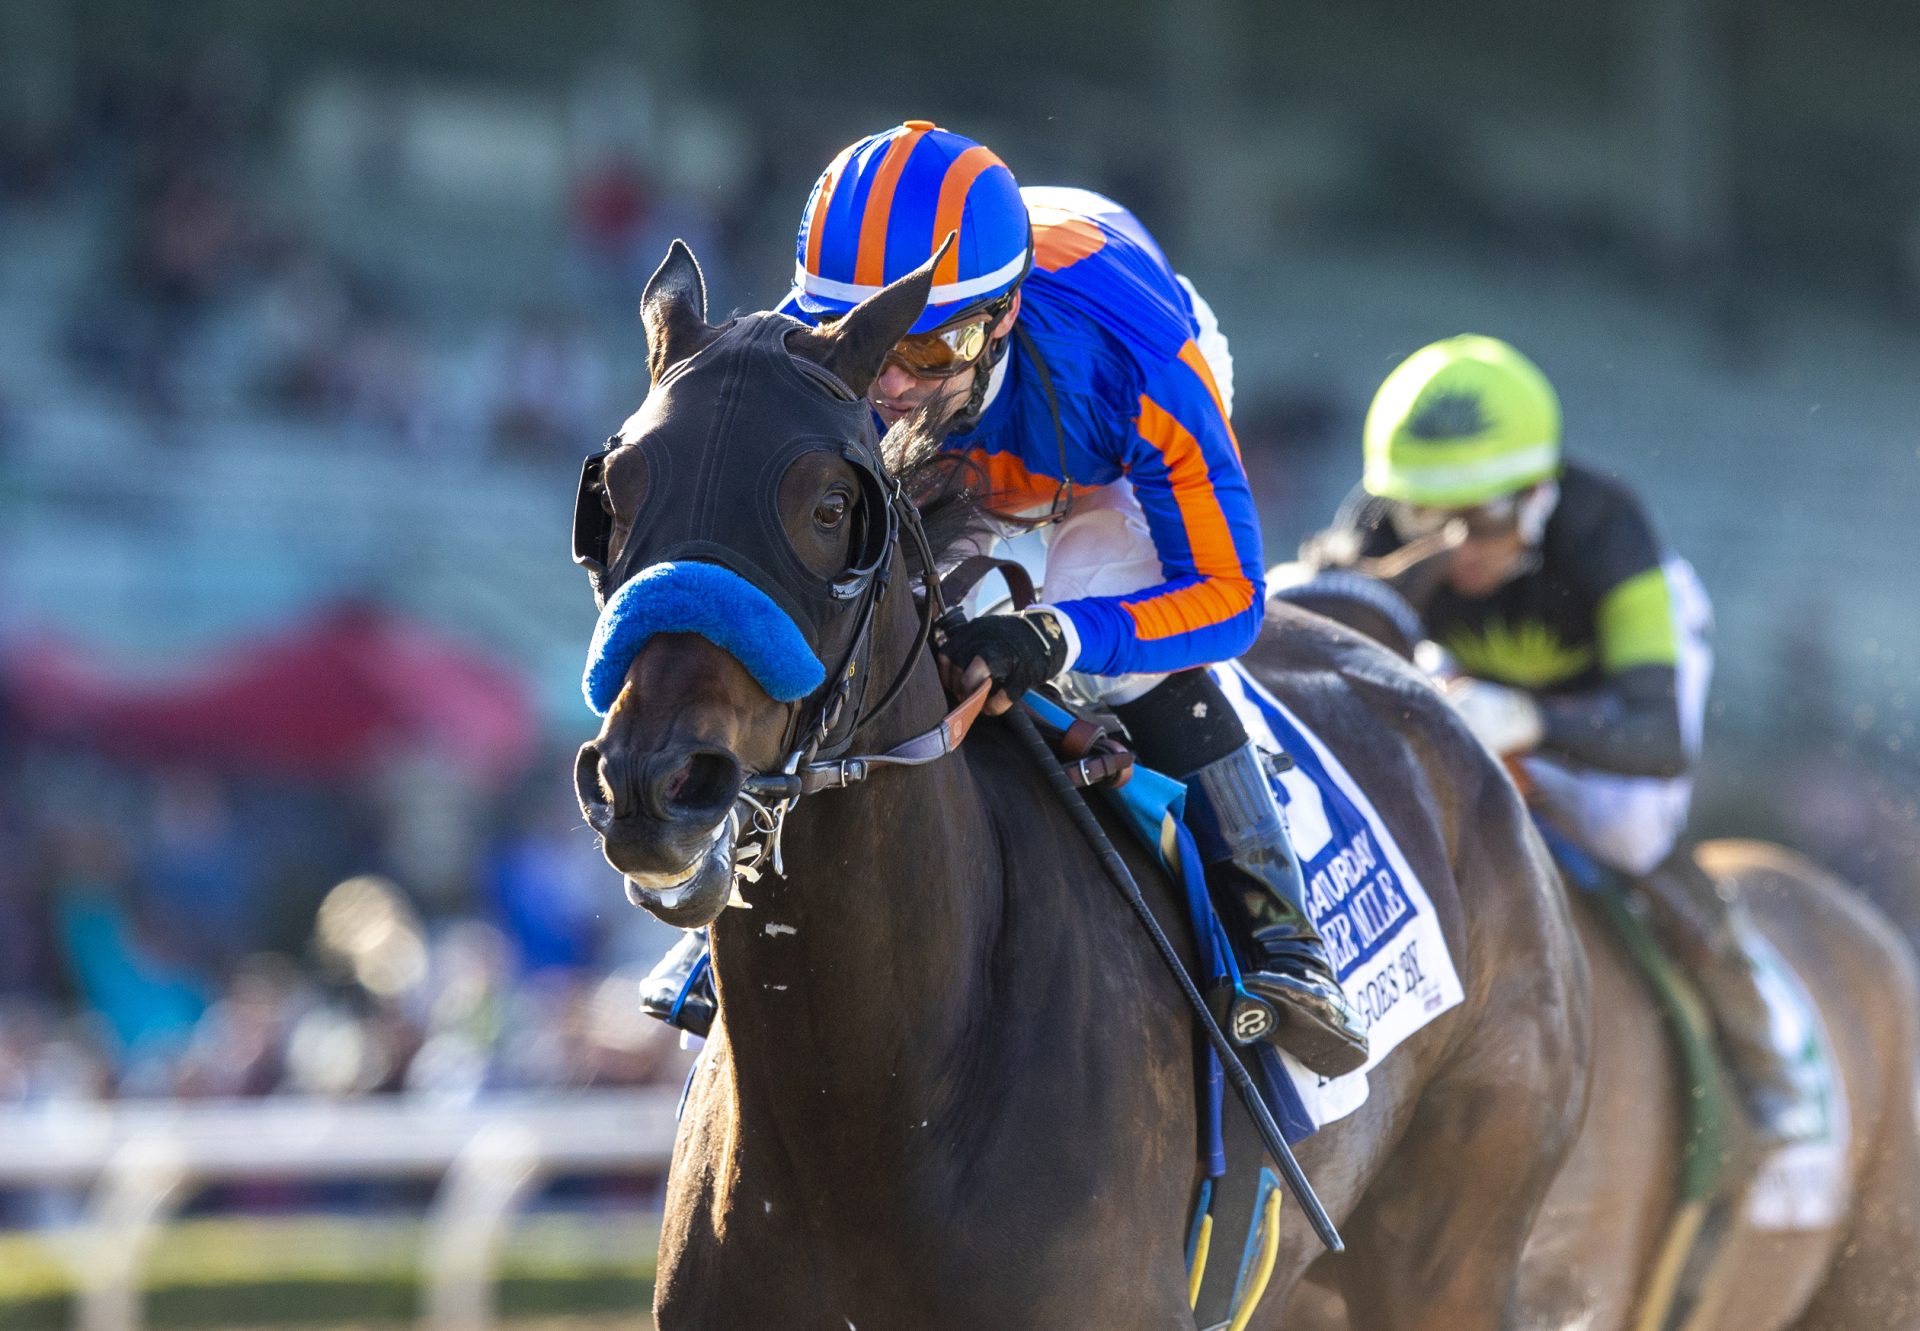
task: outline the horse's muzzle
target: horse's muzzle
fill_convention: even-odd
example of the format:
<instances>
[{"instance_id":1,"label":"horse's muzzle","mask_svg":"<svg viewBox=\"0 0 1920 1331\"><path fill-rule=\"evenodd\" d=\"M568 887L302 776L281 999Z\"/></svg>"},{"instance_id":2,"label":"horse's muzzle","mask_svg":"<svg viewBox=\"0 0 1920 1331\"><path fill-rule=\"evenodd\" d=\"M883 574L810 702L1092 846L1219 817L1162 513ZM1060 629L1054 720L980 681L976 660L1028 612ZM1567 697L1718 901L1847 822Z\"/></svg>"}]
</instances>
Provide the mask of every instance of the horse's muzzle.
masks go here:
<instances>
[{"instance_id":1,"label":"horse's muzzle","mask_svg":"<svg viewBox=\"0 0 1920 1331\"><path fill-rule=\"evenodd\" d=\"M716 918L731 896L735 826L730 814L745 777L738 759L723 749L699 748L673 753L636 754L616 742L596 741L582 746L575 765L576 794L586 821L600 834L606 860L625 876L628 899L674 927L699 928Z\"/></svg>"}]
</instances>

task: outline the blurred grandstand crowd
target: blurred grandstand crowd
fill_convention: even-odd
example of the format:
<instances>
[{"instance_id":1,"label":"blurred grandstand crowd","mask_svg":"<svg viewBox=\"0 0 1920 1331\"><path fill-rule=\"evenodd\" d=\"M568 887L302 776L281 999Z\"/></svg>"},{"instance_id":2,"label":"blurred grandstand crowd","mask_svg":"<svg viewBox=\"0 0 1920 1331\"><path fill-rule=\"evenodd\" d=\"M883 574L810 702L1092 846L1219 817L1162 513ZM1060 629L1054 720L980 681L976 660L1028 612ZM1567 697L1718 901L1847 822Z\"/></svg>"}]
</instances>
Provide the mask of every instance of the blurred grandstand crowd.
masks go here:
<instances>
[{"instance_id":1,"label":"blurred grandstand crowd","mask_svg":"<svg viewBox=\"0 0 1920 1331\"><path fill-rule=\"evenodd\" d=\"M679 1075L679 1052L637 1009L634 968L658 950L657 927L626 906L567 795L565 759L527 745L479 773L401 727L373 748L312 771L232 754L117 750L98 724L51 725L14 671L0 678L0 1106L126 1095L216 1096L397 1091L466 1097L490 1088L632 1083ZM245 69L199 58L96 70L60 116L0 121L0 218L92 197L113 218L112 260L61 321L56 353L84 388L125 402L154 438L187 438L201 420L237 409L305 419L408 449L459 447L479 456L575 457L605 424L609 368L580 307L552 303L485 326L454 356L431 353L403 289L333 252L268 199ZM628 292L665 226L706 225L720 258L725 217L668 220L640 164L614 157L581 172L572 198L576 262L586 286L600 273ZM18 429L0 365L0 454Z\"/></svg>"},{"instance_id":2,"label":"blurred grandstand crowd","mask_svg":"<svg viewBox=\"0 0 1920 1331\"><path fill-rule=\"evenodd\" d=\"M261 407L339 427L366 427L405 447L459 448L473 454L573 453L604 424L610 366L590 321L608 311L630 320L632 298L672 236L689 237L709 266L724 272L743 219L737 189L718 196L667 192L636 155L614 148L578 163L568 191L572 292L488 321L452 352L432 345L409 293L385 273L329 249L269 183L261 141L265 127L245 67L216 54L187 59L97 70L75 93L68 116L0 125L0 208L30 208L71 193L96 196L114 212L115 255L63 328L63 354L102 388L126 394L157 430L237 405ZM362 185L377 191L399 164L382 156L376 128L355 159Z\"/></svg>"},{"instance_id":3,"label":"blurred grandstand crowd","mask_svg":"<svg viewBox=\"0 0 1920 1331\"><path fill-rule=\"evenodd\" d=\"M680 1062L668 1033L640 1017L634 989L658 940L630 908L550 778L466 802L458 826L433 826L449 806L407 798L400 785L448 778L404 757L367 782L320 785L247 779L205 770L116 764L86 750L9 736L0 786L0 1105L128 1095L235 1096L291 1091L331 1095L400 1090L463 1098L491 1089L639 1083L674 1074ZM350 873L329 888L329 876L372 864L397 874Z\"/></svg>"},{"instance_id":4,"label":"blurred grandstand crowd","mask_svg":"<svg viewBox=\"0 0 1920 1331\"><path fill-rule=\"evenodd\" d=\"M276 89L232 47L193 54L66 58L70 78L27 110L0 85L0 226L31 237L0 264L0 1105L99 1096L478 1091L677 1078L681 1055L639 1016L633 987L664 931L627 905L571 804L561 739L583 739L574 682L593 606L563 552L577 463L640 396L634 296L672 236L694 244L719 310L778 298L795 211L856 112L726 116L685 77L668 127L632 78L549 68L529 114L489 121L502 71L413 102L406 57L314 58ZM1235 419L1266 507L1270 556L1324 520L1357 471L1358 416L1395 354L1473 322L1534 349L1584 417L1569 446L1630 475L1706 579L1722 618L1721 672L1698 822L1791 841L1920 919L1920 835L1911 680L1911 429L1906 343L1848 318L1794 318L1766 356L1751 337L1696 346L1685 310L1612 271L1579 271L1605 216L1508 209L1495 179L1561 180L1544 162L1604 163L1518 131L1586 131L1487 104L1502 137L1421 115L1407 164L1365 151L1392 117L1225 115L1246 135L1175 174L1126 128L1136 92L1083 79L968 130L1028 151L1036 181L1110 187L1158 226L1188 183L1227 194L1164 233L1219 306L1246 374ZM180 640L219 644L214 677L119 693L50 646L13 594L14 518L43 575L34 612L80 585L61 565L97 560L101 627L192 617ZM234 677L233 628L310 615L253 655L267 679L352 619L314 588L376 599L403 641L374 685L364 661L272 690ZM450 672L485 681L493 651L516 680L465 711L446 707ZM461 237L461 190L491 191L468 232L520 230L494 253ZM410 622L429 610L476 642L412 643ZM367 742L321 751L349 695ZM144 567L178 556L201 560L157 595ZM435 20L413 63L438 72L447 21ZM1322 248L1283 253L1272 237L1313 226ZM384 208L440 173L432 206ZM1260 48L1241 82L1281 85ZM473 744L481 706L512 731ZM1247 252L1229 262L1207 250L1227 230ZM1452 237L1490 262L1449 268ZM112 445L102 466L73 468L73 451ZM786 69L786 39L767 36L759 56ZM57 538L96 522L76 559ZM1446 89L1481 86L1437 58ZM417 651L474 658L422 671ZM652 49L657 7L628 45ZM1132 20L1130 41L1177 36ZM1819 484L1801 479L1805 453L1820 454ZM421 288L444 248L447 281ZM526 170L503 182L490 152Z\"/></svg>"}]
</instances>

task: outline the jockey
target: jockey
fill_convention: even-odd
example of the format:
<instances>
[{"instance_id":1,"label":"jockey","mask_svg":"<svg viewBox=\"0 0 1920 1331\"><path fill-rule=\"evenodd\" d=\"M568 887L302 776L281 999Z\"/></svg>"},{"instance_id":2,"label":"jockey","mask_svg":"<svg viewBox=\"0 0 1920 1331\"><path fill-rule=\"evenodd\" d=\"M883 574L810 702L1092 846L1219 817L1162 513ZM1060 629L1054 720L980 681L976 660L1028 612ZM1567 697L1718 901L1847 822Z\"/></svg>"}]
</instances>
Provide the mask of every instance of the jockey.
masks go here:
<instances>
[{"instance_id":1,"label":"jockey","mask_svg":"<svg viewBox=\"0 0 1920 1331\"><path fill-rule=\"evenodd\" d=\"M1456 542L1440 583L1421 612L1426 632L1460 673L1447 688L1467 724L1493 752L1512 761L1544 820L1602 865L1635 880L1681 959L1693 965L1719 1020L1721 1039L1760 1133L1776 1138L1796 1097L1790 1072L1776 1050L1749 940L1754 936L1744 910L1701 870L1680 840L1688 811L1710 669L1711 608L1690 565L1661 547L1637 498L1618 480L1561 456L1561 413L1556 393L1536 366L1503 341L1465 334L1422 348L1390 374L1373 401L1364 426L1364 493L1349 503L1323 547L1374 558L1446 530Z\"/></svg>"},{"instance_id":2,"label":"jockey","mask_svg":"<svg viewBox=\"0 0 1920 1331\"><path fill-rule=\"evenodd\" d=\"M801 216L793 289L780 309L811 326L826 323L925 263L952 234L923 315L889 356L868 397L885 427L918 412L981 470L993 514L1045 531L1044 605L972 619L949 633L943 654L948 683L962 693L990 677L998 686L988 708L1002 712L1025 691L1073 672L1075 687L1112 707L1144 761L1188 782L1188 810L1216 897L1251 954L1245 982L1276 1009L1271 1037L1308 1067L1328 1077L1359 1068L1367 1058L1366 1024L1345 998L1305 906L1303 880L1262 762L1223 691L1203 667L1235 658L1253 643L1263 616L1263 559L1258 519L1229 418L1232 363L1212 312L1131 213L1100 195L1072 188L1022 188L990 149L924 121L910 121L848 146L821 175ZM649 1010L679 1001L665 962Z\"/></svg>"}]
</instances>

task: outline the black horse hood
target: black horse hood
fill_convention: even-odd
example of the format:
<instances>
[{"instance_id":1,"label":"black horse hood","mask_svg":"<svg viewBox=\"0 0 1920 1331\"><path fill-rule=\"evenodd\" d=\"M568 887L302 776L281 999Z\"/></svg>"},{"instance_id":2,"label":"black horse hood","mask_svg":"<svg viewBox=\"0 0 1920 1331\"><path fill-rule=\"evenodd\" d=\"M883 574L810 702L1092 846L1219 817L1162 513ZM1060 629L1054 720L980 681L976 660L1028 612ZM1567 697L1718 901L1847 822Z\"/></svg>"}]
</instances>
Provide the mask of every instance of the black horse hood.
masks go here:
<instances>
[{"instance_id":1,"label":"black horse hood","mask_svg":"<svg viewBox=\"0 0 1920 1331\"><path fill-rule=\"evenodd\" d=\"M632 443L645 457L648 482L615 578L620 581L657 562L694 561L722 565L763 590L790 615L826 660L834 656L848 577L824 578L800 559L785 531L778 508L780 478L799 456L811 451L829 451L850 462L864 489L860 528L855 532L848 575L870 569L884 554L873 541L886 501L871 409L829 371L789 351L786 338L804 326L783 315L763 314L734 321L713 342L662 374L637 413Z\"/></svg>"}]
</instances>

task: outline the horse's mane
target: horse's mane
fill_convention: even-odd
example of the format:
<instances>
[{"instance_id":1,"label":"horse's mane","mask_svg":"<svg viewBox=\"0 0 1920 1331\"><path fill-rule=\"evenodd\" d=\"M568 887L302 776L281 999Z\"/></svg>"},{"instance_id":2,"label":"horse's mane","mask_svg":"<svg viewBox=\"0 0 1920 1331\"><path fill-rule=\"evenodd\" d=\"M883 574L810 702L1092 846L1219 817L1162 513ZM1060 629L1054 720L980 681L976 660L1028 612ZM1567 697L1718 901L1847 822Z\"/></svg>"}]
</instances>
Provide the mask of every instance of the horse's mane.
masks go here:
<instances>
[{"instance_id":1,"label":"horse's mane","mask_svg":"<svg viewBox=\"0 0 1920 1331\"><path fill-rule=\"evenodd\" d=\"M929 401L894 424L879 442L880 457L888 476L898 479L905 494L919 511L936 567L950 563L962 545L986 546L975 539L992 530L987 511L988 490L984 468L959 454L940 451L955 403L946 393L935 393ZM801 327L789 330L786 346L797 362L827 369L837 387L826 391L864 396L866 384L856 389L835 378L827 363L831 340L819 329Z\"/></svg>"},{"instance_id":2,"label":"horse's mane","mask_svg":"<svg viewBox=\"0 0 1920 1331\"><path fill-rule=\"evenodd\" d=\"M943 437L927 413L914 413L893 426L881 442L881 452L889 472L896 477L921 514L936 565L947 564L960 549L991 530L987 509L988 493L984 469L961 453L940 451Z\"/></svg>"}]
</instances>

